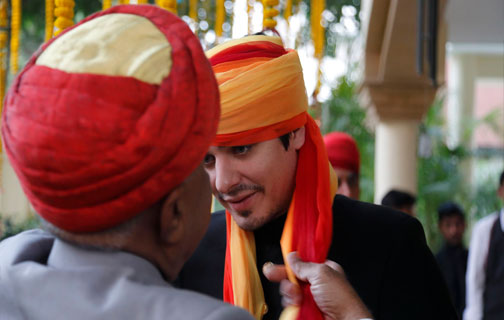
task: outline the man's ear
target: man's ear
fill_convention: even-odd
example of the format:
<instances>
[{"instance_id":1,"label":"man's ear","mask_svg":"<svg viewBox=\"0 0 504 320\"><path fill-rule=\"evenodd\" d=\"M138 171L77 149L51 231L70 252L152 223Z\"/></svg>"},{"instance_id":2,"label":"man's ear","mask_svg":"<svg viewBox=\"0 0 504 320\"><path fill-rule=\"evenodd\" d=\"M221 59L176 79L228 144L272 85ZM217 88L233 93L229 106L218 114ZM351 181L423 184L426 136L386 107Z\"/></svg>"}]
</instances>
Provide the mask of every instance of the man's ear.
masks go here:
<instances>
[{"instance_id":1,"label":"man's ear","mask_svg":"<svg viewBox=\"0 0 504 320\"><path fill-rule=\"evenodd\" d=\"M304 126L302 127L297 129L292 132L290 146L292 146L293 149L297 151L298 150L304 145L305 141L305 128Z\"/></svg>"},{"instance_id":2,"label":"man's ear","mask_svg":"<svg viewBox=\"0 0 504 320\"><path fill-rule=\"evenodd\" d=\"M179 203L181 195L183 191L183 185L180 185L173 189L165 199L162 204L159 219L160 231L160 238L164 244L170 245L179 243L183 237L185 225L184 224L183 213L179 209Z\"/></svg>"}]
</instances>

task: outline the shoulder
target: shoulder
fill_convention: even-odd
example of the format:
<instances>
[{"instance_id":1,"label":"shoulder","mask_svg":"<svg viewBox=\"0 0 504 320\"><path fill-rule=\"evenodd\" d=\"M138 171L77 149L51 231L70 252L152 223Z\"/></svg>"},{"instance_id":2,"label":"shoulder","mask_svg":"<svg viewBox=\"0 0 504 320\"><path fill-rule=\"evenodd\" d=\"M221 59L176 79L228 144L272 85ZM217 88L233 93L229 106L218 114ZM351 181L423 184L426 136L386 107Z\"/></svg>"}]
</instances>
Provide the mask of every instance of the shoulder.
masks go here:
<instances>
[{"instance_id":1,"label":"shoulder","mask_svg":"<svg viewBox=\"0 0 504 320\"><path fill-rule=\"evenodd\" d=\"M334 199L333 204L333 213L335 230L347 229L350 232L358 231L362 236L369 235L375 235L379 234L382 239L414 233L412 235L423 235L423 229L420 223L417 219L406 214L383 206L363 202L350 199L346 197L337 195Z\"/></svg>"},{"instance_id":2,"label":"shoulder","mask_svg":"<svg viewBox=\"0 0 504 320\"><path fill-rule=\"evenodd\" d=\"M223 302L205 295L187 290L172 288L168 290L162 290L165 293L157 296L158 312L155 313L153 319L203 319L207 320L228 319L244 319L248 320L252 318L250 314L241 308L235 307Z\"/></svg>"},{"instance_id":3,"label":"shoulder","mask_svg":"<svg viewBox=\"0 0 504 320\"><path fill-rule=\"evenodd\" d=\"M29 230L3 240L0 244L0 255L2 258L0 261L0 266L14 265L26 261L39 261L46 260L47 256L50 252L54 242L55 237L49 233L40 229L32 229L34 230Z\"/></svg>"},{"instance_id":4,"label":"shoulder","mask_svg":"<svg viewBox=\"0 0 504 320\"><path fill-rule=\"evenodd\" d=\"M495 212L481 219L474 225L472 233L473 235L482 232L489 232L498 217L499 212Z\"/></svg>"}]
</instances>

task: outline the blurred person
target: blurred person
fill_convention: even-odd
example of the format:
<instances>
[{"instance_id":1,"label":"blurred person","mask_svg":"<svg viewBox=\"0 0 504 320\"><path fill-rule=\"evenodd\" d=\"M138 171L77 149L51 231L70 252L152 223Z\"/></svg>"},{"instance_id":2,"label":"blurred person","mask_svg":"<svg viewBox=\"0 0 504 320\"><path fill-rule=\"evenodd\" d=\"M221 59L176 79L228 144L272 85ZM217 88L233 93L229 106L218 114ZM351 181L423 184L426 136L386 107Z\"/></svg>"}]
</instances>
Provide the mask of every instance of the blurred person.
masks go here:
<instances>
[{"instance_id":1,"label":"blurred person","mask_svg":"<svg viewBox=\"0 0 504 320\"><path fill-rule=\"evenodd\" d=\"M416 197L408 192L396 190L390 190L383 198L381 204L388 207L395 209L410 215L411 216L416 216L414 207L416 202Z\"/></svg>"},{"instance_id":2,"label":"blurred person","mask_svg":"<svg viewBox=\"0 0 504 320\"><path fill-rule=\"evenodd\" d=\"M469 250L468 265L466 279L467 292L466 299L466 308L464 312L464 320L480 320L478 319L490 320L504 319L504 207L500 210L483 218L475 224L473 228ZM504 170L500 176L497 194L504 204Z\"/></svg>"},{"instance_id":3,"label":"blurred person","mask_svg":"<svg viewBox=\"0 0 504 320\"><path fill-rule=\"evenodd\" d=\"M217 135L205 158L205 168L210 177L213 193L226 210L213 213L209 229L198 249L183 268L178 282L182 287L206 293L247 309L257 319L278 319L284 310L282 303L282 280L274 276L277 270L284 270L282 275L298 285L300 296L298 308L289 307L286 311L292 320L297 310L300 319L344 318L405 319L456 319L456 314L435 259L426 244L422 227L416 219L381 206L361 202L336 194L337 177L332 170L320 130L308 113L308 104L301 65L297 52L284 47L281 38L253 35L220 44L207 52L219 84L222 111ZM295 250L298 258L288 273L283 265ZM330 259L332 267L323 262Z\"/></svg>"},{"instance_id":4,"label":"blurred person","mask_svg":"<svg viewBox=\"0 0 504 320\"><path fill-rule=\"evenodd\" d=\"M219 114L218 90L215 78L198 40L183 21L167 11L154 6L117 6L94 14L42 46L33 56L9 89L3 114L2 133L5 150L27 196L48 231L29 230L0 242L0 319L16 319L251 319L247 312L198 293L177 289L170 284L201 239L208 225L211 196L208 177L200 164L216 132Z\"/></svg>"},{"instance_id":5,"label":"blurred person","mask_svg":"<svg viewBox=\"0 0 504 320\"><path fill-rule=\"evenodd\" d=\"M356 143L353 137L346 133L342 132L332 132L323 137L329 160L338 178L338 189L337 193L348 197L355 200L359 200L360 191L359 188L360 161L360 154Z\"/></svg>"},{"instance_id":6,"label":"blurred person","mask_svg":"<svg viewBox=\"0 0 504 320\"><path fill-rule=\"evenodd\" d=\"M466 226L464 213L461 207L453 202L445 202L438 207L438 226L444 241L443 245L439 252L435 256L447 283L453 301L459 315L461 318L465 305L465 298L466 290L465 279L467 266L468 250L464 247L463 238Z\"/></svg>"}]
</instances>

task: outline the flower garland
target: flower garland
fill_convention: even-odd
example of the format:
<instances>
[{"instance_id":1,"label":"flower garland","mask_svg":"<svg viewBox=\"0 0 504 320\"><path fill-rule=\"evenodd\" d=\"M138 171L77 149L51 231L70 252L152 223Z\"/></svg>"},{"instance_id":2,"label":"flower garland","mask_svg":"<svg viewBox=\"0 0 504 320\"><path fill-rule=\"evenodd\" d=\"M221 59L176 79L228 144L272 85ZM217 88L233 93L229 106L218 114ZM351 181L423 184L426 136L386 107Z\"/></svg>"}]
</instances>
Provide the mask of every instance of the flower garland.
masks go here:
<instances>
[{"instance_id":1,"label":"flower garland","mask_svg":"<svg viewBox=\"0 0 504 320\"><path fill-rule=\"evenodd\" d=\"M148 2L148 0L137 0L137 4L147 4Z\"/></svg>"},{"instance_id":2,"label":"flower garland","mask_svg":"<svg viewBox=\"0 0 504 320\"><path fill-rule=\"evenodd\" d=\"M16 74L18 71L18 62L19 40L21 21L21 0L11 0L11 30L10 53L10 69L12 74Z\"/></svg>"},{"instance_id":3,"label":"flower garland","mask_svg":"<svg viewBox=\"0 0 504 320\"><path fill-rule=\"evenodd\" d=\"M177 14L177 1L175 0L157 0L157 4L162 8L167 10L175 14Z\"/></svg>"},{"instance_id":4,"label":"flower garland","mask_svg":"<svg viewBox=\"0 0 504 320\"><path fill-rule=\"evenodd\" d=\"M275 19L274 18L279 15L279 10L275 8L273 8L279 4L279 0L263 0L263 28L266 29L272 29L276 27L277 23Z\"/></svg>"},{"instance_id":5,"label":"flower garland","mask_svg":"<svg viewBox=\"0 0 504 320\"><path fill-rule=\"evenodd\" d=\"M198 0L189 0L189 16L192 20L196 22L198 19L197 11L198 9Z\"/></svg>"},{"instance_id":6,"label":"flower garland","mask_svg":"<svg viewBox=\"0 0 504 320\"><path fill-rule=\"evenodd\" d=\"M217 41L222 35L223 31L223 25L225 18L225 13L224 0L216 0L216 7L215 28L215 32L217 37Z\"/></svg>"},{"instance_id":7,"label":"flower garland","mask_svg":"<svg viewBox=\"0 0 504 320\"><path fill-rule=\"evenodd\" d=\"M314 47L314 57L318 60L317 81L315 90L312 96L316 97L320 91L322 74L321 65L323 56L325 37L325 33L324 28L322 25L322 14L325 9L325 0L312 0L311 3L311 31Z\"/></svg>"},{"instance_id":8,"label":"flower garland","mask_svg":"<svg viewBox=\"0 0 504 320\"><path fill-rule=\"evenodd\" d=\"M55 33L56 36L60 34L63 30L73 25L74 25L73 16L74 18L74 14L75 0L55 0L56 7L54 12L56 17L55 25L57 29Z\"/></svg>"},{"instance_id":9,"label":"flower garland","mask_svg":"<svg viewBox=\"0 0 504 320\"><path fill-rule=\"evenodd\" d=\"M128 4L131 2L128 0L119 0L119 4L121 5L122 4Z\"/></svg>"},{"instance_id":10,"label":"flower garland","mask_svg":"<svg viewBox=\"0 0 504 320\"><path fill-rule=\"evenodd\" d=\"M103 10L105 10L111 7L112 5L112 0L103 0L102 7Z\"/></svg>"},{"instance_id":11,"label":"flower garland","mask_svg":"<svg viewBox=\"0 0 504 320\"><path fill-rule=\"evenodd\" d=\"M47 41L52 38L54 29L54 0L46 0L45 3L45 18L46 22L45 27L45 41Z\"/></svg>"}]
</instances>

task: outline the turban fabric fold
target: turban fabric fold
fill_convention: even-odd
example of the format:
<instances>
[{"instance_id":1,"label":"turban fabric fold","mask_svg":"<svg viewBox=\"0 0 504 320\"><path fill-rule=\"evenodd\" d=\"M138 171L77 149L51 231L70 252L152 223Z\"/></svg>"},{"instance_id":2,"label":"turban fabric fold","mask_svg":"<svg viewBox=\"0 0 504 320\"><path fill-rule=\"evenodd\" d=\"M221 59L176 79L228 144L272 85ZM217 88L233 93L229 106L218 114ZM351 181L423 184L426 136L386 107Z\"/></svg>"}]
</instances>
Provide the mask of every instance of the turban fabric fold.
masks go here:
<instances>
[{"instance_id":1,"label":"turban fabric fold","mask_svg":"<svg viewBox=\"0 0 504 320\"><path fill-rule=\"evenodd\" d=\"M333 168L341 168L358 174L360 170L360 157L356 142L350 135L342 132L333 132L323 136L327 151L329 160Z\"/></svg>"},{"instance_id":2,"label":"turban fabric fold","mask_svg":"<svg viewBox=\"0 0 504 320\"><path fill-rule=\"evenodd\" d=\"M236 146L256 143L276 138L304 126L306 133L304 145L299 151L295 190L288 212L280 244L285 262L288 252L297 251L303 260L321 263L325 261L332 239L332 199L336 192L337 180L330 167L320 131L315 122L307 113L308 105L300 62L297 53L293 50L285 50L279 38L263 36L250 36L242 39L230 41L207 52L208 56L216 75L221 95L221 117L217 135L213 144L219 146ZM249 310L258 320L268 311L256 264L254 233L242 230L227 211L227 245L224 278L224 300ZM307 284L300 284L303 291L303 302L299 309L283 316L292 318L296 316L300 319L324 319L315 303ZM296 283L296 278L287 265L290 280Z\"/></svg>"},{"instance_id":3,"label":"turban fabric fold","mask_svg":"<svg viewBox=\"0 0 504 320\"><path fill-rule=\"evenodd\" d=\"M6 152L28 198L36 211L46 220L58 227L71 232L91 232L103 230L122 223L154 204L184 180L200 163L216 132L219 115L219 95L214 75L197 38L182 20L165 10L149 5L115 6L92 15L42 46L33 56L15 80L8 93L2 118L2 134Z\"/></svg>"}]
</instances>

